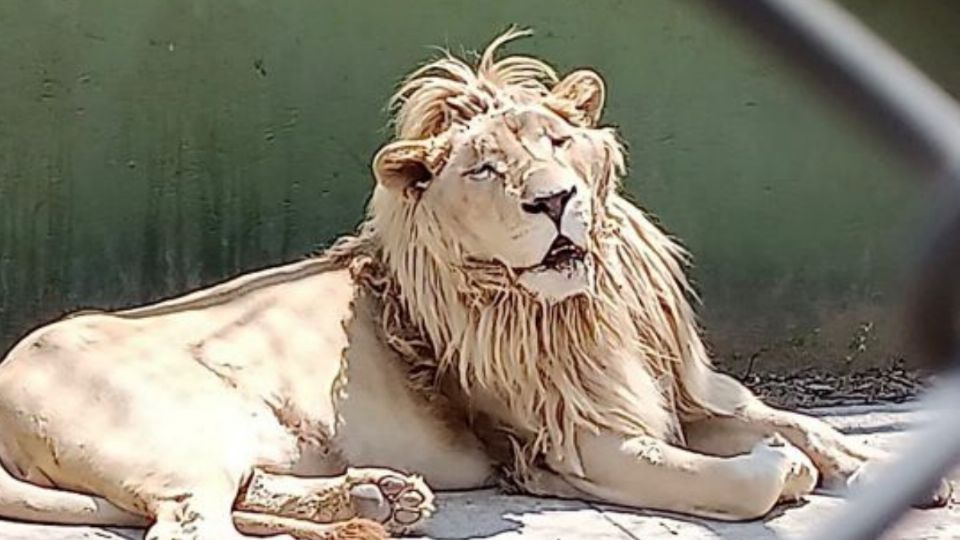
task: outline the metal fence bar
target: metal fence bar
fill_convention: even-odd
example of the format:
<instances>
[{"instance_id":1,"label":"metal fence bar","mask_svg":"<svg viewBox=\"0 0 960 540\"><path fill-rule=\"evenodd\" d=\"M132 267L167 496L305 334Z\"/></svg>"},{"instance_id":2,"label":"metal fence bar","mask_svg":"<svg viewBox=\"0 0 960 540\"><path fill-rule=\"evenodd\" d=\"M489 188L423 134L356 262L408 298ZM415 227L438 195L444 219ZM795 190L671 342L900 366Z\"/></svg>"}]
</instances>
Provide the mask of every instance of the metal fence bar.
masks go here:
<instances>
[{"instance_id":1,"label":"metal fence bar","mask_svg":"<svg viewBox=\"0 0 960 540\"><path fill-rule=\"evenodd\" d=\"M949 366L954 372L931 403L941 411L938 419L915 439L899 461L875 483L857 491L841 513L808 538L812 540L874 540L906 512L911 503L934 486L960 459L960 358L957 333L960 328L960 109L957 104L909 63L847 13L826 0L704 0L739 21L778 49L790 62L806 71L819 85L867 123L879 135L916 164L938 185L938 206L922 256L911 303L909 324L915 337L936 365Z\"/></svg>"}]
</instances>

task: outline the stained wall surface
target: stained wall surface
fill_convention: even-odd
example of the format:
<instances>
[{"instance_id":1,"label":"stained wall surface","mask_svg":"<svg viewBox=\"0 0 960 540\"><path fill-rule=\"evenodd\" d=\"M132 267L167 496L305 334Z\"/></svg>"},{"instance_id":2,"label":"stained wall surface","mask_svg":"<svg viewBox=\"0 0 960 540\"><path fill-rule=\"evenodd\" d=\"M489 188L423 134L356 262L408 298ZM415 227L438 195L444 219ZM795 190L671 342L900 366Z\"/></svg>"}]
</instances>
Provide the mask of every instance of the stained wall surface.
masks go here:
<instances>
[{"instance_id":1,"label":"stained wall surface","mask_svg":"<svg viewBox=\"0 0 960 540\"><path fill-rule=\"evenodd\" d=\"M901 178L910 175L890 155L751 40L691 2L671 0L384 1L121 0L12 0L0 3L0 349L5 349L27 330L72 308L125 306L174 294L247 270L302 257L358 224L371 186L367 162L387 136L384 104L400 76L435 53L431 45L474 51L511 23L534 27L537 37L513 45L511 50L543 56L563 70L590 65L604 74L610 87L605 121L619 126L631 149L629 195L685 241L696 257L694 275L706 303L702 314L719 360L738 370L748 363L771 369L815 365L845 368L887 363L901 356L894 308L902 288L899 276L923 213L920 193ZM845 3L949 89L960 90L960 8L953 0L850 0Z\"/></svg>"}]
</instances>

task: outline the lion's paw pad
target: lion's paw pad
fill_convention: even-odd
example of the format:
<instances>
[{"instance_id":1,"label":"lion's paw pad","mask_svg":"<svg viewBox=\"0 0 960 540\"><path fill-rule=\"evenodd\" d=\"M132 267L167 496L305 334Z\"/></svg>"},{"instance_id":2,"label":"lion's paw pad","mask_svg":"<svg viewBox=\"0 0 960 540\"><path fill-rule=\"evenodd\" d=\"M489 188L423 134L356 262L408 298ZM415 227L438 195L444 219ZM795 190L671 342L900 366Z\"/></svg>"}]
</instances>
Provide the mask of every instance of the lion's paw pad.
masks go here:
<instances>
[{"instance_id":1,"label":"lion's paw pad","mask_svg":"<svg viewBox=\"0 0 960 540\"><path fill-rule=\"evenodd\" d=\"M387 469L364 469L352 469L347 475L351 486L350 491L360 516L378 521L392 534L406 534L420 526L436 510L433 502L434 496L420 476L409 476Z\"/></svg>"}]
</instances>

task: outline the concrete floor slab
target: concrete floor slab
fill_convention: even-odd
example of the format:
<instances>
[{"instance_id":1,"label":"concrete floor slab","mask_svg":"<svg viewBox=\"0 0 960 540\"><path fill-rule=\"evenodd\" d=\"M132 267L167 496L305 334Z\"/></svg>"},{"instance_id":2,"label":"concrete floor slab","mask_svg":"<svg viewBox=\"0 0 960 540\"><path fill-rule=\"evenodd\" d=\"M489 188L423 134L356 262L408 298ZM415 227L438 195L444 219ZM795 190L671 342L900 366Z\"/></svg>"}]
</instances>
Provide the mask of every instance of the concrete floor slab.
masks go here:
<instances>
[{"instance_id":1,"label":"concrete floor slab","mask_svg":"<svg viewBox=\"0 0 960 540\"><path fill-rule=\"evenodd\" d=\"M580 538L596 540L619 539L666 540L772 540L776 538L797 538L843 505L841 499L817 494L801 505L779 509L763 521L735 524L666 515L585 503L503 495L491 490L473 492L444 494L440 497L438 514L425 531L422 540L508 539L549 540ZM923 423L928 415L912 404L834 408L811 411L837 427L876 446L894 449L905 439L909 430ZM0 521L0 540L141 540L142 532L129 530L70 527L48 527ZM905 540L935 540L960 539L960 507L954 504L947 508L913 512L906 521L885 538Z\"/></svg>"}]
</instances>

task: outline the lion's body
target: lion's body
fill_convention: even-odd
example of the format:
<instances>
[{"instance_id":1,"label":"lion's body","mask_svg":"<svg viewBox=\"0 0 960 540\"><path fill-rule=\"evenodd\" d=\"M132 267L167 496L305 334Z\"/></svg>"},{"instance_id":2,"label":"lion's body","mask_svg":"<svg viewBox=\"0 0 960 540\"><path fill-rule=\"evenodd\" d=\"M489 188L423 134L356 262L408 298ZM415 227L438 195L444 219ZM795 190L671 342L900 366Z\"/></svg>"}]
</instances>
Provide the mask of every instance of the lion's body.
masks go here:
<instances>
[{"instance_id":1,"label":"lion's body","mask_svg":"<svg viewBox=\"0 0 960 540\"><path fill-rule=\"evenodd\" d=\"M398 141L380 151L373 167L379 183L360 231L315 258L262 271L155 305L120 312L79 314L36 330L12 349L0 368L0 516L31 520L114 524L153 520L151 538L239 539L240 532L289 533L302 539L384 534L367 521L326 529L315 524L370 517L399 533L417 525L432 511L431 496L420 480L374 466L417 473L436 489L462 489L491 485L500 471L529 493L592 499L729 519L757 518L781 500L800 498L812 489L819 475L832 484L848 482L869 454L816 420L766 407L739 384L711 369L688 296L684 252L617 191L624 156L612 130L595 127L602 104L602 81L592 72L576 72L559 83L549 67L534 59L513 56L495 63L492 52L512 33L493 43L476 70L450 57L418 70L399 91Z\"/></svg>"},{"instance_id":2,"label":"lion's body","mask_svg":"<svg viewBox=\"0 0 960 540\"><path fill-rule=\"evenodd\" d=\"M449 489L479 487L493 479L489 462L467 430L453 431L450 422L433 414L409 386L397 357L380 338L371 299L359 292L348 271L312 260L264 270L178 299L127 312L82 314L36 330L16 346L0 368L0 459L6 469L33 483L100 495L122 509L144 516L154 516L157 502L193 496L197 486L235 494L255 469L306 476L327 476L344 473L347 465L375 465L429 473L431 484Z\"/></svg>"}]
</instances>

